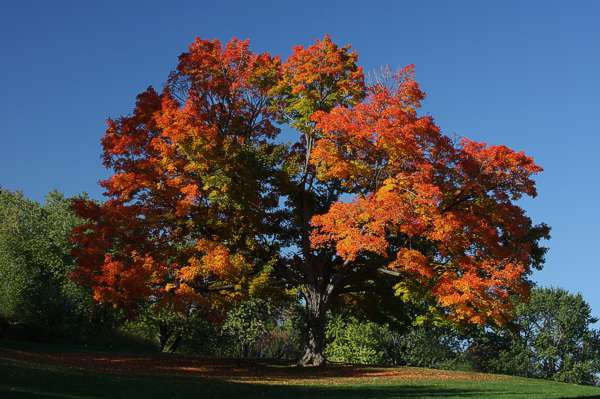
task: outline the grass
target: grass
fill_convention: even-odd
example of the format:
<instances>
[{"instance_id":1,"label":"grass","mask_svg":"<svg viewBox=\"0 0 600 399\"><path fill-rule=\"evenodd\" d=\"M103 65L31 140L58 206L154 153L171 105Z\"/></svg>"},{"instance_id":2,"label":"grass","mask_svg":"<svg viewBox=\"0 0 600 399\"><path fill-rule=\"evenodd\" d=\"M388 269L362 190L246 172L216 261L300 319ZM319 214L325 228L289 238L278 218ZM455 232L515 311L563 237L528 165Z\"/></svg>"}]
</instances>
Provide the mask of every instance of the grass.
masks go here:
<instances>
[{"instance_id":1,"label":"grass","mask_svg":"<svg viewBox=\"0 0 600 399\"><path fill-rule=\"evenodd\" d=\"M445 371L416 368L375 368L334 366L318 369L307 369L256 362L230 361L213 361L191 357L90 351L71 347L0 341L0 398L70 398L74 399L95 398L249 398L282 398L286 399L317 398L341 399L444 398L600 398L600 388L589 387L539 380L474 373Z\"/></svg>"}]
</instances>

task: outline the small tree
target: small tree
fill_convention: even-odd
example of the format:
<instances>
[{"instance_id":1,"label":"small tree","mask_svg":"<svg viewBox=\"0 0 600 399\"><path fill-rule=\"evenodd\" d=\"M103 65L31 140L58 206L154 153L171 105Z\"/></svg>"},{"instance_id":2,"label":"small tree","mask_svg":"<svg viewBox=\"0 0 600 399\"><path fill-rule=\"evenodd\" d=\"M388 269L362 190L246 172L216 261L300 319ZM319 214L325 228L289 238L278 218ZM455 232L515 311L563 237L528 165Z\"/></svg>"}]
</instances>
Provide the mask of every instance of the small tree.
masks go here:
<instances>
[{"instance_id":1,"label":"small tree","mask_svg":"<svg viewBox=\"0 0 600 399\"><path fill-rule=\"evenodd\" d=\"M552 378L561 381L576 383L594 383L597 379L596 375L600 370L600 337L598 331L591 328L592 324L599 320L591 316L591 309L589 305L580 294L572 294L560 288L541 288L533 291L529 302L521 304L517 309L516 321L519 327L519 338L524 343L530 354L530 361L535 374L543 378Z\"/></svg>"},{"instance_id":2,"label":"small tree","mask_svg":"<svg viewBox=\"0 0 600 399\"><path fill-rule=\"evenodd\" d=\"M275 323L272 310L268 302L257 299L252 299L243 302L229 311L221 329L222 333L230 338L230 339L239 350L239 355L244 358L248 358L252 354L251 350L259 341L267 336L273 328Z\"/></svg>"}]
</instances>

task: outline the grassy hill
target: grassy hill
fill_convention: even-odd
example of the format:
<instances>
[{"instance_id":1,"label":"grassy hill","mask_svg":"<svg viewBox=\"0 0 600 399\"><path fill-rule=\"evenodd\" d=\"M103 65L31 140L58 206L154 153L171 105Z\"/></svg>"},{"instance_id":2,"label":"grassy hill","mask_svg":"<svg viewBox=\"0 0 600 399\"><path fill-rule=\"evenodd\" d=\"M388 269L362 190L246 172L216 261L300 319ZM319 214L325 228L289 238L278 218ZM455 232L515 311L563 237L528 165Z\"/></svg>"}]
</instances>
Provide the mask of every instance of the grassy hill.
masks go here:
<instances>
[{"instance_id":1,"label":"grassy hill","mask_svg":"<svg viewBox=\"0 0 600 399\"><path fill-rule=\"evenodd\" d=\"M6 342L0 341L0 398L131 398L282 398L286 399L307 398L367 398L371 399L414 398L587 398L600 397L600 388L589 387L537 380L496 375L415 368L378 368L331 366L319 369L307 369L256 362L230 361L212 361L190 357L144 354L108 353L46 345Z\"/></svg>"}]
</instances>

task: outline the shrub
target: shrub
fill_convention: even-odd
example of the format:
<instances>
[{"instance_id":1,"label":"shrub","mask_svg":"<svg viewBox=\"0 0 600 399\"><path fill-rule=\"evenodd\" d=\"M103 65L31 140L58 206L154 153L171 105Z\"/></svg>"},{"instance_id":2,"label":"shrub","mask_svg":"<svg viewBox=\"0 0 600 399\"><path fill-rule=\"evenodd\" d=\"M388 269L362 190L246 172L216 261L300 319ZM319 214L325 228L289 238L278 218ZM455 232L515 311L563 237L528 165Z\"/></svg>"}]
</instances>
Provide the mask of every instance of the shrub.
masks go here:
<instances>
[{"instance_id":1,"label":"shrub","mask_svg":"<svg viewBox=\"0 0 600 399\"><path fill-rule=\"evenodd\" d=\"M370 365L383 363L384 359L384 347L383 343L385 335L389 333L386 326L377 324L373 322L360 320L354 317L344 317L338 314L331 317L326 332L326 336L327 344L325 352L326 358L331 362L335 362Z\"/></svg>"}]
</instances>

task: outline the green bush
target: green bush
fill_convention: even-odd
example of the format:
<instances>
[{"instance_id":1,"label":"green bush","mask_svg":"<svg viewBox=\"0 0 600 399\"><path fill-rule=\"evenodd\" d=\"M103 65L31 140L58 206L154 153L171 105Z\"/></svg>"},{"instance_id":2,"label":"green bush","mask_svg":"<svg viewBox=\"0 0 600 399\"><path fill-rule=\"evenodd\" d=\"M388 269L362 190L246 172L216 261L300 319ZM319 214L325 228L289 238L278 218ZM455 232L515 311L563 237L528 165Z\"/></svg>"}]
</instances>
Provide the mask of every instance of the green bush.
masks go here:
<instances>
[{"instance_id":1,"label":"green bush","mask_svg":"<svg viewBox=\"0 0 600 399\"><path fill-rule=\"evenodd\" d=\"M325 356L329 362L334 362L369 365L380 364L384 362L384 347L383 343L385 335L389 333L387 327L368 321L363 321L353 317L344 317L341 315L333 315L330 320L326 332L326 338L327 344L325 352Z\"/></svg>"},{"instance_id":2,"label":"green bush","mask_svg":"<svg viewBox=\"0 0 600 399\"><path fill-rule=\"evenodd\" d=\"M252 299L243 302L229 311L221 329L222 334L230 339L232 346L234 356L243 358L254 357L261 357L257 350L257 344L268 336L270 332L275 326L274 312L271 306L267 301L259 299Z\"/></svg>"},{"instance_id":3,"label":"green bush","mask_svg":"<svg viewBox=\"0 0 600 399\"><path fill-rule=\"evenodd\" d=\"M397 345L397 349L402 365L443 369L462 369L469 368L465 363L461 355L461 346L463 342L463 337L455 330L449 326L414 326L400 336Z\"/></svg>"},{"instance_id":4,"label":"green bush","mask_svg":"<svg viewBox=\"0 0 600 399\"><path fill-rule=\"evenodd\" d=\"M461 346L464 340L462 336L450 327L412 326L401 332L392 330L387 324L381 324L335 313L330 319L326 333L327 345L325 352L328 361L355 364L376 365L406 365L410 366L452 369L469 369L461 354Z\"/></svg>"}]
</instances>

